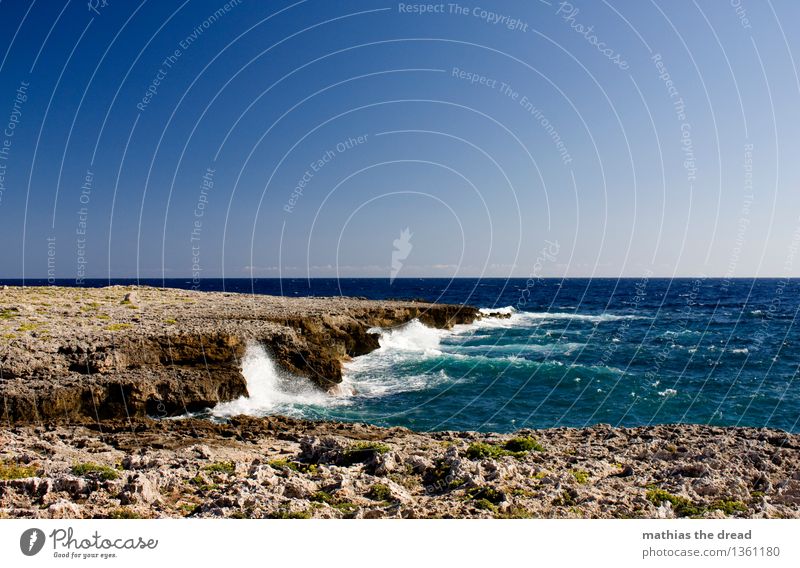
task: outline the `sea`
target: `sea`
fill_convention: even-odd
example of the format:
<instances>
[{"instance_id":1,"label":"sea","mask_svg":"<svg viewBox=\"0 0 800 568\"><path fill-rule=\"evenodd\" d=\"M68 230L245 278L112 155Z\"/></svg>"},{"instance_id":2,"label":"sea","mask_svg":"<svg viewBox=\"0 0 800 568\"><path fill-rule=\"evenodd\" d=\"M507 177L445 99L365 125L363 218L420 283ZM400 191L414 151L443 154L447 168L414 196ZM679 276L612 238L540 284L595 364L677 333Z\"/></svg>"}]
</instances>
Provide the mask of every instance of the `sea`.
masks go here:
<instances>
[{"instance_id":1,"label":"sea","mask_svg":"<svg viewBox=\"0 0 800 568\"><path fill-rule=\"evenodd\" d=\"M523 428L584 427L600 423L623 426L681 423L778 428L789 432L800 432L800 326L796 320L800 306L800 279L666 279L645 277L638 279L340 279L203 279L198 289L289 296L346 296L373 299L420 299L432 302L467 304L508 317L490 317L448 330L431 329L416 321L388 329L372 329L379 337L380 349L345 363L344 380L337 394L322 393L301 378L289 376L272 362L267 346L250 344L241 365L251 396L210 408L206 414L218 420L240 413L362 422L385 426L404 426L418 431L457 430L508 432ZM85 280L86 287L130 283L192 289L192 280ZM28 279L28 286L47 283Z\"/></svg>"}]
</instances>

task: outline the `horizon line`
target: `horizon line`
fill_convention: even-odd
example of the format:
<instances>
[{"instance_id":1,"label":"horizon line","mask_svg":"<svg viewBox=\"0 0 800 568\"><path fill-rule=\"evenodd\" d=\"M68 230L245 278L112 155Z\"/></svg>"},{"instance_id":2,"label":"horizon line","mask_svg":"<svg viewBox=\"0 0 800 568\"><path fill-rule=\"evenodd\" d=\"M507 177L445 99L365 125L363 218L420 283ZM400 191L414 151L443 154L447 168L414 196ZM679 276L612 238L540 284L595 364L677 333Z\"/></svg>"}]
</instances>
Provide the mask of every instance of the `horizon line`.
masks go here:
<instances>
[{"instance_id":1,"label":"horizon line","mask_svg":"<svg viewBox=\"0 0 800 568\"><path fill-rule=\"evenodd\" d=\"M149 277L125 276L81 278L81 281L113 281L117 280L146 281L160 280L165 281L194 281L233 280L390 280L390 277L372 276L294 276L224 277L220 276L212 277L205 277L197 279L191 276ZM604 276L592 276L551 276L535 277L536 280L548 281L569 280L613 280L672 279L731 280L800 280L800 276L740 276L692 275ZM426 280L530 280L531 276L459 276L455 277L433 276L408 276L392 278L391 281ZM78 285L75 278L50 278L45 277L0 277L0 283L9 282L45 281L53 285L57 282L72 282Z\"/></svg>"}]
</instances>

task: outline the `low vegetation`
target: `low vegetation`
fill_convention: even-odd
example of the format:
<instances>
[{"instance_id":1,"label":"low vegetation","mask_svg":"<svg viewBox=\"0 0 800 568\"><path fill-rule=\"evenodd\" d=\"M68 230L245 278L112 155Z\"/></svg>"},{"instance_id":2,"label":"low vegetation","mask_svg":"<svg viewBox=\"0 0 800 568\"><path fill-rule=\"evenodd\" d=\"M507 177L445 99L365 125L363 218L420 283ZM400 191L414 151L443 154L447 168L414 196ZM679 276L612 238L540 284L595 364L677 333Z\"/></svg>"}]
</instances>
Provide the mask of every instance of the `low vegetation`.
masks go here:
<instances>
[{"instance_id":1,"label":"low vegetation","mask_svg":"<svg viewBox=\"0 0 800 568\"><path fill-rule=\"evenodd\" d=\"M491 443L477 442L470 445L466 452L466 456L470 459L483 459L492 458L494 459L505 456L509 456L520 458L532 451L543 452L544 448L538 441L530 437L517 437L509 440L502 445Z\"/></svg>"},{"instance_id":2,"label":"low vegetation","mask_svg":"<svg viewBox=\"0 0 800 568\"><path fill-rule=\"evenodd\" d=\"M269 461L268 463L272 468L280 470L288 469L300 473L313 475L317 473L319 467L315 464L309 464L281 459Z\"/></svg>"},{"instance_id":3,"label":"low vegetation","mask_svg":"<svg viewBox=\"0 0 800 568\"><path fill-rule=\"evenodd\" d=\"M367 493L366 496L371 499L377 501L392 501L393 497L391 489L387 485L379 483L375 483L370 489Z\"/></svg>"},{"instance_id":4,"label":"low vegetation","mask_svg":"<svg viewBox=\"0 0 800 568\"><path fill-rule=\"evenodd\" d=\"M145 518L140 514L127 508L120 508L110 511L108 517L110 519L140 519Z\"/></svg>"},{"instance_id":5,"label":"low vegetation","mask_svg":"<svg viewBox=\"0 0 800 568\"><path fill-rule=\"evenodd\" d=\"M23 465L10 462L0 462L0 480L9 480L35 477L38 471L38 466L33 464Z\"/></svg>"},{"instance_id":6,"label":"low vegetation","mask_svg":"<svg viewBox=\"0 0 800 568\"><path fill-rule=\"evenodd\" d=\"M317 491L310 497L310 501L318 503L322 503L326 504L340 512L344 515L350 515L358 509L358 505L349 501L341 499L325 491Z\"/></svg>"},{"instance_id":7,"label":"low vegetation","mask_svg":"<svg viewBox=\"0 0 800 568\"><path fill-rule=\"evenodd\" d=\"M85 477L91 477L103 480L113 480L119 478L119 472L115 469L109 466L90 462L76 464L70 469L74 475Z\"/></svg>"},{"instance_id":8,"label":"low vegetation","mask_svg":"<svg viewBox=\"0 0 800 568\"><path fill-rule=\"evenodd\" d=\"M268 515L268 518L275 519L310 519L312 516L309 511L290 511L282 509Z\"/></svg>"},{"instance_id":9,"label":"low vegetation","mask_svg":"<svg viewBox=\"0 0 800 568\"><path fill-rule=\"evenodd\" d=\"M729 516L747 512L748 509L746 504L740 501L732 500L719 500L715 501L709 505L698 504L685 497L674 495L664 490L651 486L648 490L646 494L647 499L656 506L660 506L666 502L670 503L676 515L680 517L701 517L708 512L715 510L719 510Z\"/></svg>"},{"instance_id":10,"label":"low vegetation","mask_svg":"<svg viewBox=\"0 0 800 568\"><path fill-rule=\"evenodd\" d=\"M202 468L204 472L205 471L211 473L217 473L229 475L235 475L235 464L231 461L222 461L220 462L215 462Z\"/></svg>"},{"instance_id":11,"label":"low vegetation","mask_svg":"<svg viewBox=\"0 0 800 568\"><path fill-rule=\"evenodd\" d=\"M371 459L378 454L385 454L391 449L388 445L375 442L359 442L352 445L341 453L340 465L348 466L357 463L362 463Z\"/></svg>"},{"instance_id":12,"label":"low vegetation","mask_svg":"<svg viewBox=\"0 0 800 568\"><path fill-rule=\"evenodd\" d=\"M586 484L588 481L590 476L588 472L584 470L573 469L570 473L575 479L579 484Z\"/></svg>"}]
</instances>

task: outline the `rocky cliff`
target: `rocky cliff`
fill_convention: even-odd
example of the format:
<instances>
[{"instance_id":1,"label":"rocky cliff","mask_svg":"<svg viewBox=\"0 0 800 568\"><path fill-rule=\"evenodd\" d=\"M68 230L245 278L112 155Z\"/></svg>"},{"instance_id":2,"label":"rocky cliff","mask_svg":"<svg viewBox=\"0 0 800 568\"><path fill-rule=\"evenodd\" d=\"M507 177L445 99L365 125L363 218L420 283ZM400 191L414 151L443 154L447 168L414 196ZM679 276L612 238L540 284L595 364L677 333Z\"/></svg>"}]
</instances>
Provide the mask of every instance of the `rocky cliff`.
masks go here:
<instances>
[{"instance_id":1,"label":"rocky cliff","mask_svg":"<svg viewBox=\"0 0 800 568\"><path fill-rule=\"evenodd\" d=\"M480 314L472 307L396 301L378 302L345 298L290 298L152 288L112 287L98 289L13 287L0 290L0 417L7 423L75 423L181 415L247 394L247 386L240 370L240 360L249 341L256 341L268 348L279 365L295 375L307 378L323 389L330 389L342 380L341 362L378 348L378 336L368 329L400 325L416 318L428 325L443 328L474 321Z\"/></svg>"}]
</instances>

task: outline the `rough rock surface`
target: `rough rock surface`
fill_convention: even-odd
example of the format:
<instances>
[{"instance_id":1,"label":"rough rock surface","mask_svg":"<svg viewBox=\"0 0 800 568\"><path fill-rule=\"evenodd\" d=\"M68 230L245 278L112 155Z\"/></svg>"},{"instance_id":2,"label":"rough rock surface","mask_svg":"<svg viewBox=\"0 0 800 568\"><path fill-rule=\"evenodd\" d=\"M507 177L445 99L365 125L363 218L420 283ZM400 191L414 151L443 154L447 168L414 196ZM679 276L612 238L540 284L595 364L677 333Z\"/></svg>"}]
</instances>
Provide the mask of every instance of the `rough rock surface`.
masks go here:
<instances>
[{"instance_id":1,"label":"rough rock surface","mask_svg":"<svg viewBox=\"0 0 800 568\"><path fill-rule=\"evenodd\" d=\"M800 436L767 429L719 428L690 425L614 429L604 425L581 430L563 428L502 435L464 432L415 433L405 429L288 419L238 417L222 424L197 419L153 420L149 416L183 415L248 393L238 363L249 341L258 341L270 349L278 365L329 390L341 381L341 362L379 346L371 327L399 325L415 318L442 329L482 317L475 308L410 302L375 302L343 298L288 298L124 287L85 289L11 287L0 292L0 516L33 518L144 517L412 518L419 517L800 517Z\"/></svg>"},{"instance_id":2,"label":"rough rock surface","mask_svg":"<svg viewBox=\"0 0 800 568\"><path fill-rule=\"evenodd\" d=\"M239 417L223 425L201 420L147 421L136 424L107 423L102 426L10 427L0 433L0 515L11 517L81 518L182 517L325 518L538 517L647 518L698 517L800 518L800 436L767 429L721 428L690 425L616 429L603 425L581 430L564 428L500 435L463 432L416 433L400 428L384 429L368 425L304 421L280 417L260 418ZM520 439L539 442L535 449L520 451ZM483 456L487 448L499 448L507 455Z\"/></svg>"},{"instance_id":3,"label":"rough rock surface","mask_svg":"<svg viewBox=\"0 0 800 568\"><path fill-rule=\"evenodd\" d=\"M345 298L294 298L139 287L75 288L41 287L10 287L0 291L0 418L8 423L78 422L180 415L248 394L239 363L249 340L265 344L281 367L328 390L342 381L341 363L349 357L365 354L378 347L378 338L369 328L397 326L416 318L428 325L443 328L471 322L481 316L474 307L395 301L380 302Z\"/></svg>"}]
</instances>

